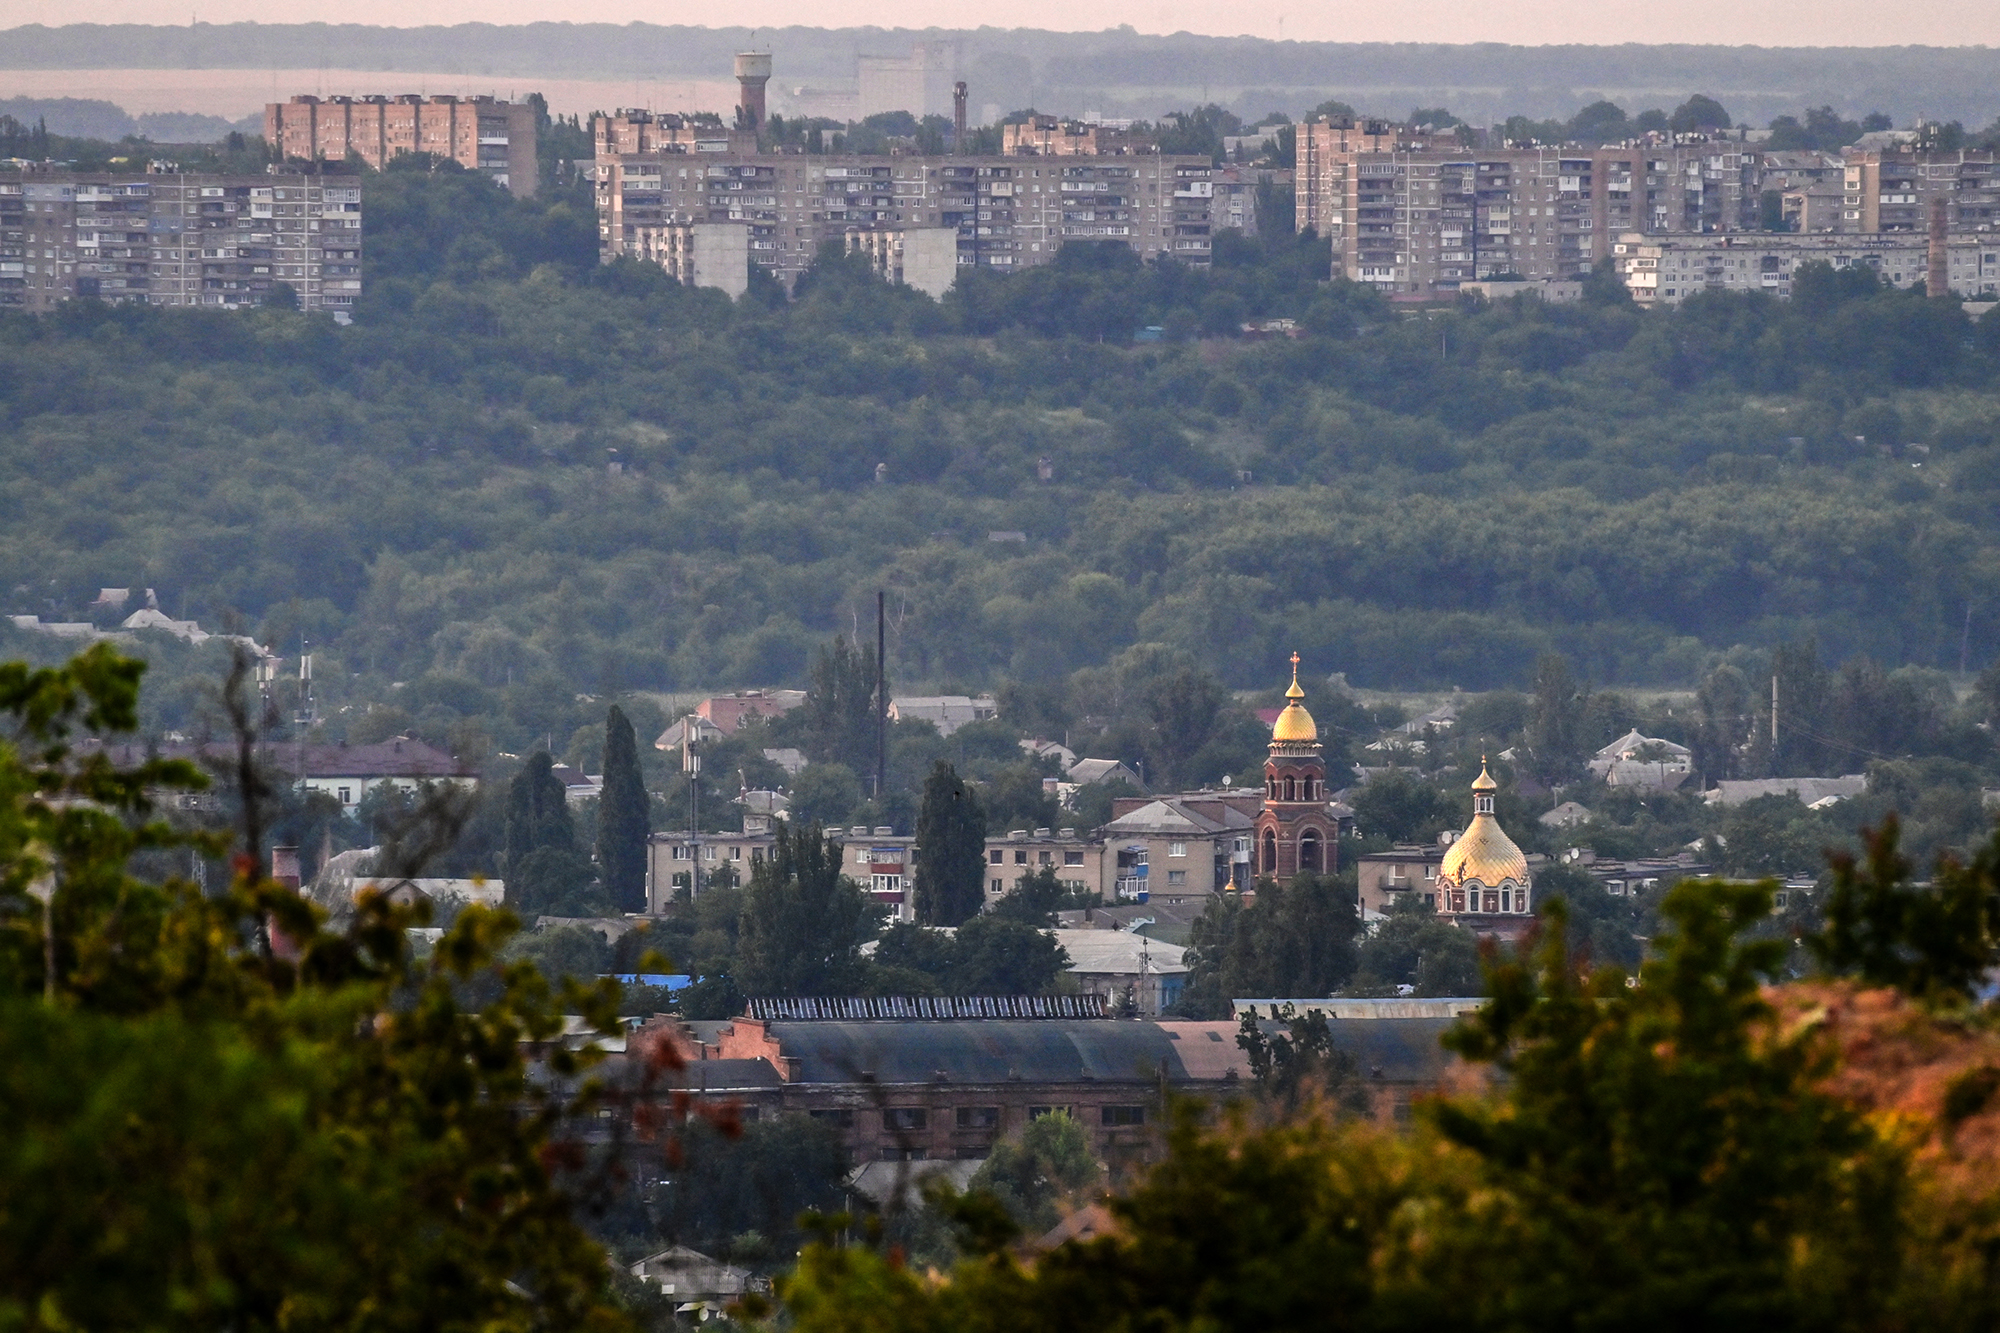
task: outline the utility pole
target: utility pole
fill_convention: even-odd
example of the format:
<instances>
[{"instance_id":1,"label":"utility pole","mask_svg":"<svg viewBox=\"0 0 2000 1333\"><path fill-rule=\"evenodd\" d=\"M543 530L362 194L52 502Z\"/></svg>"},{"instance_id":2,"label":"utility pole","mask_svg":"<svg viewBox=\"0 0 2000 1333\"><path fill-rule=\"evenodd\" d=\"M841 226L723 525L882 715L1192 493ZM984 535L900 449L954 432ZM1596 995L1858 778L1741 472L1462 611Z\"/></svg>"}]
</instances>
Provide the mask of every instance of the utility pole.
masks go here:
<instances>
[{"instance_id":1,"label":"utility pole","mask_svg":"<svg viewBox=\"0 0 2000 1333\"><path fill-rule=\"evenodd\" d=\"M886 669L885 665L886 639L885 592L878 589L877 601L878 607L877 675L876 688L877 714L877 758L874 795L879 808L886 795L886 730L888 703L886 692Z\"/></svg>"},{"instance_id":2,"label":"utility pole","mask_svg":"<svg viewBox=\"0 0 2000 1333\"><path fill-rule=\"evenodd\" d=\"M1771 741L1775 758L1775 752L1778 742L1779 712L1779 677L1774 666L1771 691Z\"/></svg>"},{"instance_id":3,"label":"utility pole","mask_svg":"<svg viewBox=\"0 0 2000 1333\"><path fill-rule=\"evenodd\" d=\"M683 769L689 784L690 807L688 848L689 852L689 885L691 902L697 897L699 869L698 814L698 778L700 771L700 757L693 748L697 720L696 715L690 713L684 721Z\"/></svg>"}]
</instances>

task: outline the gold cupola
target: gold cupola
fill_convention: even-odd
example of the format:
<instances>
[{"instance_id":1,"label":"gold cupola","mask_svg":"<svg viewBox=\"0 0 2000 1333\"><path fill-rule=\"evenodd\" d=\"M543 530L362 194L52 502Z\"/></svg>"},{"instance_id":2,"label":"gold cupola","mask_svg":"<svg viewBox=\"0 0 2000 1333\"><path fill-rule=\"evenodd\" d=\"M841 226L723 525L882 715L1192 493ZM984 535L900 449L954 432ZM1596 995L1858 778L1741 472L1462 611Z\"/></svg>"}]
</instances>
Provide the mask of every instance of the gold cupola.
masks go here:
<instances>
[{"instance_id":1,"label":"gold cupola","mask_svg":"<svg viewBox=\"0 0 2000 1333\"><path fill-rule=\"evenodd\" d=\"M1314 720L1302 704L1304 692L1298 681L1299 656L1295 651L1291 657L1294 678L1287 692L1288 702L1274 723L1272 735L1272 746L1317 745L1317 728Z\"/></svg>"},{"instance_id":2,"label":"gold cupola","mask_svg":"<svg viewBox=\"0 0 2000 1333\"><path fill-rule=\"evenodd\" d=\"M1525 853L1503 832L1494 815L1494 793L1498 787L1482 758L1482 772L1473 783L1474 807L1472 822L1446 852L1441 863L1438 880L1440 887L1525 890L1530 883Z\"/></svg>"}]
</instances>

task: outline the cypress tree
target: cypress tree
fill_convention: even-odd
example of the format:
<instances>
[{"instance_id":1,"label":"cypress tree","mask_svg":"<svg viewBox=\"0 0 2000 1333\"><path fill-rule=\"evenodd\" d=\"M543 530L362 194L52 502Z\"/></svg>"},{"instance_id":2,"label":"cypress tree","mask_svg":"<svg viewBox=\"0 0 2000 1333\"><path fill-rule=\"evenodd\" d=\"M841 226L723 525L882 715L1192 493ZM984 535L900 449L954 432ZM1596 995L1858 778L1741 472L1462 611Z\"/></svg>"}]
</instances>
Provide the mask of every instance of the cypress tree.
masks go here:
<instances>
[{"instance_id":1,"label":"cypress tree","mask_svg":"<svg viewBox=\"0 0 2000 1333\"><path fill-rule=\"evenodd\" d=\"M642 775L634 729L622 710L614 704L607 712L602 794L599 802L597 851L602 882L617 910L630 913L646 911L645 881L650 818L649 802Z\"/></svg>"},{"instance_id":2,"label":"cypress tree","mask_svg":"<svg viewBox=\"0 0 2000 1333\"><path fill-rule=\"evenodd\" d=\"M950 763L938 761L926 781L916 833L914 888L914 907L920 924L956 926L978 914L983 904L985 816L978 794L959 777Z\"/></svg>"},{"instance_id":3,"label":"cypress tree","mask_svg":"<svg viewBox=\"0 0 2000 1333\"><path fill-rule=\"evenodd\" d=\"M509 786L506 825L506 849L507 897L510 905L517 905L515 880L519 869L530 853L543 848L573 852L575 839L563 785L552 773L553 760L547 752L539 751L531 755Z\"/></svg>"}]
</instances>

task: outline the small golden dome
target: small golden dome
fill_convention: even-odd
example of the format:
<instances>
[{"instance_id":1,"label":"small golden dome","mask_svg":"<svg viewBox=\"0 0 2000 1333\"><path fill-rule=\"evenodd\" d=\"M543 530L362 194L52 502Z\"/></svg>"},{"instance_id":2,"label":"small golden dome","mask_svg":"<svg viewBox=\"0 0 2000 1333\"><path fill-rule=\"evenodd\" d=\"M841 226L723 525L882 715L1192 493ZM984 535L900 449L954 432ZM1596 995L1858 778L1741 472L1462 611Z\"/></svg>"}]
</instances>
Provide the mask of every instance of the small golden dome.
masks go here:
<instances>
[{"instance_id":1,"label":"small golden dome","mask_svg":"<svg viewBox=\"0 0 2000 1333\"><path fill-rule=\"evenodd\" d=\"M1530 883L1525 855L1501 828L1491 811L1491 792L1499 787L1482 762L1482 772L1471 786L1475 794L1473 822L1445 853L1439 872L1439 885L1458 889L1475 884L1483 888L1498 888L1510 882L1523 889Z\"/></svg>"},{"instance_id":2,"label":"small golden dome","mask_svg":"<svg viewBox=\"0 0 2000 1333\"><path fill-rule=\"evenodd\" d=\"M1292 656L1293 680L1287 692L1288 703L1274 723L1272 737L1273 743L1313 743L1317 741L1317 730L1315 721L1301 703L1305 693L1296 679L1300 656L1295 652Z\"/></svg>"}]
</instances>

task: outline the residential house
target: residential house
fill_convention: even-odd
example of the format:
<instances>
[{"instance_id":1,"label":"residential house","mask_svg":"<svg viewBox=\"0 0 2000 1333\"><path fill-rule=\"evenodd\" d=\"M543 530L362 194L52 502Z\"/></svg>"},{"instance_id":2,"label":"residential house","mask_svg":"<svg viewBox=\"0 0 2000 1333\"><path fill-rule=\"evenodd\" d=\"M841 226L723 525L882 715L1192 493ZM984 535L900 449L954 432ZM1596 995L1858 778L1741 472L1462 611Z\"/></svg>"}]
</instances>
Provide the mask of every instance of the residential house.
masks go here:
<instances>
[{"instance_id":1,"label":"residential house","mask_svg":"<svg viewBox=\"0 0 2000 1333\"><path fill-rule=\"evenodd\" d=\"M674 1300L676 1312L702 1319L721 1313L726 1306L749 1292L764 1290L768 1283L742 1268L736 1267L684 1246L677 1245L631 1264L630 1275L655 1286Z\"/></svg>"},{"instance_id":2,"label":"residential house","mask_svg":"<svg viewBox=\"0 0 2000 1333\"><path fill-rule=\"evenodd\" d=\"M1539 817L1538 821L1545 827L1556 829L1564 829L1574 827L1587 822L1593 817L1593 812L1576 801L1564 801Z\"/></svg>"},{"instance_id":3,"label":"residential house","mask_svg":"<svg viewBox=\"0 0 2000 1333\"><path fill-rule=\"evenodd\" d=\"M889 718L894 721L921 720L933 723L941 736L950 736L959 728L976 721L989 720L997 716L997 701L991 696L914 696L891 699L888 711Z\"/></svg>"},{"instance_id":4,"label":"residential house","mask_svg":"<svg viewBox=\"0 0 2000 1333\"><path fill-rule=\"evenodd\" d=\"M1119 930L1059 929L1052 932L1070 958L1068 972L1083 993L1105 996L1107 1007L1116 1012L1129 1001L1133 1015L1156 1018L1180 999L1190 970L1184 960L1186 949L1133 932Z\"/></svg>"},{"instance_id":5,"label":"residential house","mask_svg":"<svg viewBox=\"0 0 2000 1333\"><path fill-rule=\"evenodd\" d=\"M697 704L691 715L694 743L699 744L732 734L748 721L779 716L804 702L807 693L797 690L748 690L710 697ZM655 742L655 747L662 750L681 749L689 729L689 717L675 720Z\"/></svg>"},{"instance_id":6,"label":"residential house","mask_svg":"<svg viewBox=\"0 0 2000 1333\"><path fill-rule=\"evenodd\" d=\"M1128 766L1116 759L1082 758L1071 763L1065 773L1065 781L1076 786L1082 786L1102 783L1123 782L1138 790L1144 790L1144 785L1137 774Z\"/></svg>"},{"instance_id":7,"label":"residential house","mask_svg":"<svg viewBox=\"0 0 2000 1333\"><path fill-rule=\"evenodd\" d=\"M1588 769L1611 786L1628 786L1663 792L1675 790L1692 775L1692 751L1686 747L1667 740L1647 737L1633 729L1596 752L1587 764Z\"/></svg>"},{"instance_id":8,"label":"residential house","mask_svg":"<svg viewBox=\"0 0 2000 1333\"><path fill-rule=\"evenodd\" d=\"M551 764L551 774L564 785L566 804L575 805L601 796L603 787L603 776L586 775L568 764Z\"/></svg>"},{"instance_id":9,"label":"residential house","mask_svg":"<svg viewBox=\"0 0 2000 1333\"><path fill-rule=\"evenodd\" d=\"M1840 800L1862 795L1867 789L1866 774L1852 774L1838 777L1811 777L1738 780L1723 780L1704 795L1708 802L1728 807L1769 795L1793 795L1809 806L1829 798Z\"/></svg>"}]
</instances>

